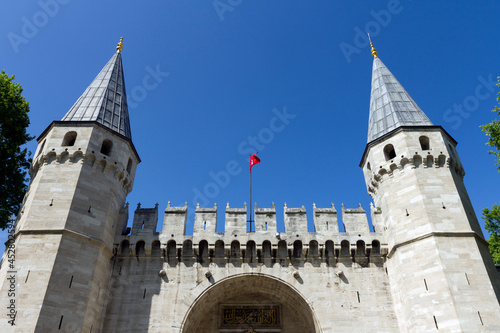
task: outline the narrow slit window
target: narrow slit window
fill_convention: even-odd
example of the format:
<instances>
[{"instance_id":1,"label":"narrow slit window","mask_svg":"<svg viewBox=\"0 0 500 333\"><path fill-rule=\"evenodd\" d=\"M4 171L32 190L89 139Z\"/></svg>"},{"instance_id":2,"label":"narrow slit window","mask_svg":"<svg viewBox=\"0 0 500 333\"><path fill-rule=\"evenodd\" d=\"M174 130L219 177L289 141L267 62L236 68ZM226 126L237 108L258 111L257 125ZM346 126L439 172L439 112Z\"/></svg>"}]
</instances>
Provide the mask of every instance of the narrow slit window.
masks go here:
<instances>
[{"instance_id":1,"label":"narrow slit window","mask_svg":"<svg viewBox=\"0 0 500 333\"><path fill-rule=\"evenodd\" d=\"M129 158L127 165L126 171L127 169L128 174L130 174L132 169L132 160L133 159Z\"/></svg>"}]
</instances>

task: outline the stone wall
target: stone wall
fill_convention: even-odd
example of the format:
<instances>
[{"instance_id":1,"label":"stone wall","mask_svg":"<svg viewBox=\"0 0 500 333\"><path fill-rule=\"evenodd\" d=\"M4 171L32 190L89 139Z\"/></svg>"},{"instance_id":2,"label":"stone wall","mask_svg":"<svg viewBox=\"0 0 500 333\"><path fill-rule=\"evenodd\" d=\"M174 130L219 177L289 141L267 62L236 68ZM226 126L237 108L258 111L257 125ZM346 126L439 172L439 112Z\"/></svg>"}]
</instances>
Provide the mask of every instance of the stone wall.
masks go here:
<instances>
[{"instance_id":1,"label":"stone wall","mask_svg":"<svg viewBox=\"0 0 500 333\"><path fill-rule=\"evenodd\" d=\"M275 205L269 208L255 208L255 232L246 232L246 208L232 208L227 206L225 212L225 233L216 233L217 207L195 209L195 229L192 236L183 235L187 219L187 207L167 207L164 212L163 231L159 234L152 222L159 208L138 208L135 213L134 226L129 235L118 235L115 240L115 254L110 301L107 308L104 332L143 330L170 332L199 332L201 327L208 332L216 332L220 326L220 307L224 305L255 306L260 302L281 306L283 332L317 332L350 331L354 326L358 332L397 332L397 325L388 280L384 265L387 246L382 234L370 232L365 211L360 207L353 209L342 209L346 232L338 232L337 213L334 207L326 208L313 207L315 228L316 232L307 232L306 208L284 208L285 232L277 233ZM353 318L366 318L370 321L362 320L353 322Z\"/></svg>"}]
</instances>

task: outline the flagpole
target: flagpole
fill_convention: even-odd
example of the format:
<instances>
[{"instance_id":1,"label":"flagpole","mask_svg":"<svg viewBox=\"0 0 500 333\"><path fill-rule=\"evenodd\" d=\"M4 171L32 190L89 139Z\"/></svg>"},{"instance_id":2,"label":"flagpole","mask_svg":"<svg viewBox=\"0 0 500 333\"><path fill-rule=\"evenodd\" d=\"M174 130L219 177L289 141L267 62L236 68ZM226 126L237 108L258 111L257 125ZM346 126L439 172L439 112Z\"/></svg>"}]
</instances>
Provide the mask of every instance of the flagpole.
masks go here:
<instances>
[{"instance_id":1,"label":"flagpole","mask_svg":"<svg viewBox=\"0 0 500 333\"><path fill-rule=\"evenodd\" d=\"M253 216L252 199L252 173L251 173L253 164L254 165L260 163L260 159L256 156L258 153L257 151L256 153L250 156L250 187L249 185L250 191L250 203L249 201L250 207L250 211L249 209L250 214L247 222L249 225L249 232L255 231L253 230L252 229Z\"/></svg>"},{"instance_id":2,"label":"flagpole","mask_svg":"<svg viewBox=\"0 0 500 333\"><path fill-rule=\"evenodd\" d=\"M250 171L250 208L249 225L249 232L252 232L252 177L251 168Z\"/></svg>"}]
</instances>

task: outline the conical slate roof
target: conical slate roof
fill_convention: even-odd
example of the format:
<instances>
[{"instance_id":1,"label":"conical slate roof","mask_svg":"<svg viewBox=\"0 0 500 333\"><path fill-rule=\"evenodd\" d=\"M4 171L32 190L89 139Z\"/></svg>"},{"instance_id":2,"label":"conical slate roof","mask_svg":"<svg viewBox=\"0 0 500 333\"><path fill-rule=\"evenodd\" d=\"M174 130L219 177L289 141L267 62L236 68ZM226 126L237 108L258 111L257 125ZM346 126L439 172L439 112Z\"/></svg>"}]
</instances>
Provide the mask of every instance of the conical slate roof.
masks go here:
<instances>
[{"instance_id":1,"label":"conical slate roof","mask_svg":"<svg viewBox=\"0 0 500 333\"><path fill-rule=\"evenodd\" d=\"M395 77L375 54L373 65L372 78L370 108L368 134L368 143L401 126L410 126L433 125L432 123L414 101Z\"/></svg>"},{"instance_id":2,"label":"conical slate roof","mask_svg":"<svg viewBox=\"0 0 500 333\"><path fill-rule=\"evenodd\" d=\"M131 139L131 134L127 102L123 70L121 57L121 53L117 52L112 57L89 86L63 118L62 121L95 121L120 134Z\"/></svg>"}]
</instances>

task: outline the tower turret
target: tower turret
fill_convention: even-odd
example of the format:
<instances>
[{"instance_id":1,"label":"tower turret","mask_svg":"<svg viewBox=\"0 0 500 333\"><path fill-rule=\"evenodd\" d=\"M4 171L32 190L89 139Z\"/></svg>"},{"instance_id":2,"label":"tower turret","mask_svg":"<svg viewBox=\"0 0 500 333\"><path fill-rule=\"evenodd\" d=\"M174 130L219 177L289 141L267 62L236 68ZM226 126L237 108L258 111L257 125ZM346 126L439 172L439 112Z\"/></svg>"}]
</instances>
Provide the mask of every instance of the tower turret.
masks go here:
<instances>
[{"instance_id":1,"label":"tower turret","mask_svg":"<svg viewBox=\"0 0 500 333\"><path fill-rule=\"evenodd\" d=\"M473 332L493 330L500 315L500 310L497 298L500 293L497 274L488 251L487 246L463 182L464 171L456 150L456 141L440 126L434 126L394 76L381 61L372 45L372 52L374 56L368 134L368 141L360 165L363 170L368 191L382 215L382 225L376 227L384 229L388 243L387 269L399 324L401 331L426 332L441 329L456 332Z\"/></svg>"},{"instance_id":2,"label":"tower turret","mask_svg":"<svg viewBox=\"0 0 500 333\"><path fill-rule=\"evenodd\" d=\"M24 331L36 331L95 332L100 330L107 299L114 237L123 231L127 213L125 204L126 196L132 189L136 168L140 159L132 143L121 56L121 44L117 51L61 121L53 121L40 136L30 172L31 182L16 223L15 233L17 290L15 298L17 309L15 327ZM2 295L6 295L9 287L3 277ZM9 300L2 297L2 308ZM8 266L4 265L1 270L3 275Z\"/></svg>"}]
</instances>

